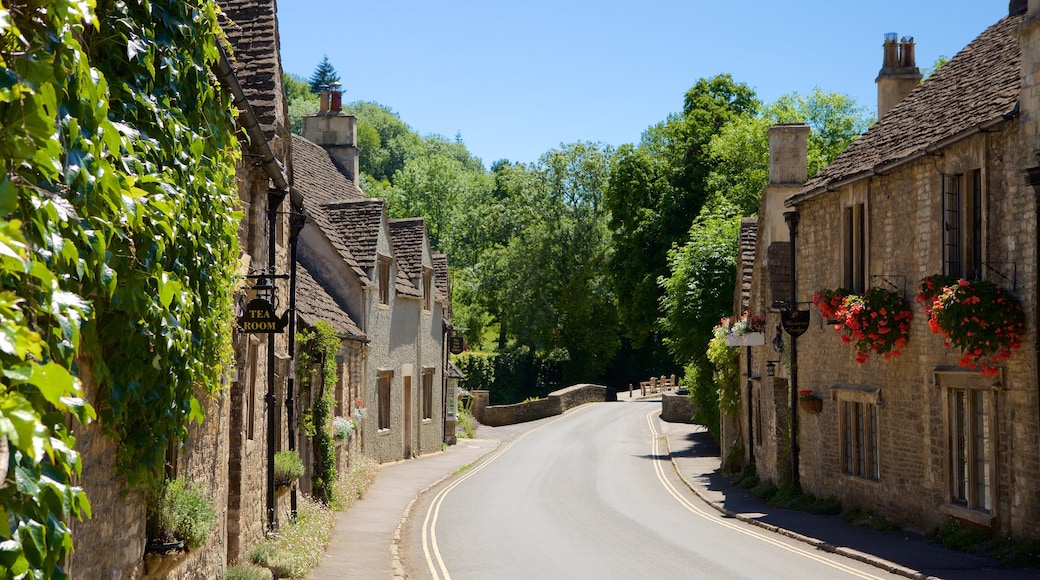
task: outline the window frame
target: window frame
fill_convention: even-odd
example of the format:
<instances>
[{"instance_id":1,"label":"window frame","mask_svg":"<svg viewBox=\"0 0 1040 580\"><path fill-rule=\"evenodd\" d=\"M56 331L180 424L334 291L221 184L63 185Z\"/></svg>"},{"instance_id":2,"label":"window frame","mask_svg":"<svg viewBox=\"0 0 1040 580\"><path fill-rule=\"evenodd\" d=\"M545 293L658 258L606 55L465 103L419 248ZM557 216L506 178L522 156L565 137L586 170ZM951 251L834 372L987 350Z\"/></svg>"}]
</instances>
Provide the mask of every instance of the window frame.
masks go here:
<instances>
[{"instance_id":1,"label":"window frame","mask_svg":"<svg viewBox=\"0 0 1040 580\"><path fill-rule=\"evenodd\" d=\"M997 407L999 390L1003 383L1002 372L996 377L983 377L978 372L942 368L934 372L935 385L942 389L946 475L944 513L986 527L993 527L997 517L998 494L997 451L999 447L999 437ZM981 439L977 431L981 419L986 431ZM963 459L958 461L958 453L963 450ZM963 408L958 399L964 402Z\"/></svg>"},{"instance_id":2,"label":"window frame","mask_svg":"<svg viewBox=\"0 0 1040 580\"><path fill-rule=\"evenodd\" d=\"M868 220L866 203L859 201L844 205L842 216L842 227L843 237L842 241L843 287L855 292L860 293L866 291L867 269L867 236Z\"/></svg>"},{"instance_id":3,"label":"window frame","mask_svg":"<svg viewBox=\"0 0 1040 580\"><path fill-rule=\"evenodd\" d=\"M391 410L392 380L394 374L392 370L380 370L378 373L377 386L377 427L379 431L389 431L391 426Z\"/></svg>"},{"instance_id":4,"label":"window frame","mask_svg":"<svg viewBox=\"0 0 1040 580\"><path fill-rule=\"evenodd\" d=\"M430 268L424 268L422 281L423 289L423 310L427 312L432 310L433 278L433 270Z\"/></svg>"},{"instance_id":5,"label":"window frame","mask_svg":"<svg viewBox=\"0 0 1040 580\"><path fill-rule=\"evenodd\" d=\"M421 415L422 420L427 421L432 420L433 416L433 389L435 369L431 367L425 367L422 372L421 385L422 392Z\"/></svg>"},{"instance_id":6,"label":"window frame","mask_svg":"<svg viewBox=\"0 0 1040 580\"><path fill-rule=\"evenodd\" d=\"M388 306L390 301L390 294L392 266L390 258L380 255L377 259L377 278L379 297L379 304L382 306Z\"/></svg>"},{"instance_id":7,"label":"window frame","mask_svg":"<svg viewBox=\"0 0 1040 580\"><path fill-rule=\"evenodd\" d=\"M944 275L973 280L981 280L984 250L984 193L981 169L976 168L962 173L942 174L941 179L942 192L941 196L942 268Z\"/></svg>"},{"instance_id":8,"label":"window frame","mask_svg":"<svg viewBox=\"0 0 1040 580\"><path fill-rule=\"evenodd\" d=\"M881 482L880 389L876 387L853 385L835 385L832 390L837 409L838 419L839 467L842 474L851 477L870 482Z\"/></svg>"}]
</instances>

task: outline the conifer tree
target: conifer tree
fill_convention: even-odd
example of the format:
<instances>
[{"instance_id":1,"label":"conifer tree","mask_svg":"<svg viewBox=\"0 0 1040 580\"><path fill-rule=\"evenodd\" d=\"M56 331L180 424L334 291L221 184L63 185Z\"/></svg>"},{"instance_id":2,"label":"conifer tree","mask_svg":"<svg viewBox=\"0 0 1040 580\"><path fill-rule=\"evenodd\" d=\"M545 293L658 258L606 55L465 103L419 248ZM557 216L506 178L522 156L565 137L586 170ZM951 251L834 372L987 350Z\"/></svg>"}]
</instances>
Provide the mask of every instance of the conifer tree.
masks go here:
<instances>
[{"instance_id":1,"label":"conifer tree","mask_svg":"<svg viewBox=\"0 0 1040 580\"><path fill-rule=\"evenodd\" d=\"M318 65L309 80L310 90L315 94L320 93L322 85L330 85L341 80L326 55L324 55L322 60Z\"/></svg>"}]
</instances>

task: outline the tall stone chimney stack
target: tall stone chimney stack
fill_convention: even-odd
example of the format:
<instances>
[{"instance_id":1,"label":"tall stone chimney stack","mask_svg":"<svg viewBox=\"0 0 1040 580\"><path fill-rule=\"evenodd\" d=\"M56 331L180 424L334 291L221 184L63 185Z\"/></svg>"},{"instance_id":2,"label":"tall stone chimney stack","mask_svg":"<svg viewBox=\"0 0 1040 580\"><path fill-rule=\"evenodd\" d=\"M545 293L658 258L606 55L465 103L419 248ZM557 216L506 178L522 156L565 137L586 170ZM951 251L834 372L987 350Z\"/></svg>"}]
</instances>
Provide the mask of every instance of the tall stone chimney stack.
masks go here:
<instances>
[{"instance_id":1,"label":"tall stone chimney stack","mask_svg":"<svg viewBox=\"0 0 1040 580\"><path fill-rule=\"evenodd\" d=\"M887 33L883 44L884 52L883 66L876 80L878 92L877 116L879 120L885 116L889 110L901 101L915 88L919 85L923 77L921 71L916 65L914 51L914 41L912 37L903 37L901 41L897 41L897 33Z\"/></svg>"},{"instance_id":2,"label":"tall stone chimney stack","mask_svg":"<svg viewBox=\"0 0 1040 580\"><path fill-rule=\"evenodd\" d=\"M353 115L345 114L342 110L342 91L339 83L335 83L329 87L323 87L319 101L319 112L311 115L304 115L302 119L302 133L304 138L325 148L349 179L357 186L359 179L359 150L357 144L357 118Z\"/></svg>"},{"instance_id":3,"label":"tall stone chimney stack","mask_svg":"<svg viewBox=\"0 0 1040 580\"><path fill-rule=\"evenodd\" d=\"M785 211L784 203L786 199L798 191L807 179L807 140L810 130L809 126L803 123L776 124L768 130L769 148L769 180L760 203L758 237L768 243L783 241L789 241L789 231L783 216Z\"/></svg>"}]
</instances>

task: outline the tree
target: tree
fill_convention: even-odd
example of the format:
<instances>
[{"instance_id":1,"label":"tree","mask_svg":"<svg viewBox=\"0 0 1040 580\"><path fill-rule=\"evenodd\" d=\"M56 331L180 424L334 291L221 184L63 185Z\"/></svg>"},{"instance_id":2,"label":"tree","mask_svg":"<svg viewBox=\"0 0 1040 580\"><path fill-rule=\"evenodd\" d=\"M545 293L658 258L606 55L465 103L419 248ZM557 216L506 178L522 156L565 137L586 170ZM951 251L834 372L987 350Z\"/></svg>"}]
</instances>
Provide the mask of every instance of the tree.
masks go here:
<instances>
[{"instance_id":1,"label":"tree","mask_svg":"<svg viewBox=\"0 0 1040 580\"><path fill-rule=\"evenodd\" d=\"M648 129L644 134L638 147L627 146L621 148L611 168L610 184L603 199L610 214L610 227L614 249L610 263L614 291L618 297L619 314L626 334L638 349L654 331L654 324L659 315L660 290L657 285L658 278L668 274L668 251L676 244L682 245L687 238L690 226L708 197L707 178L716 162L708 155L707 146L713 136L727 124L742 115L755 113L759 106L752 89L725 74L708 79L701 79L686 93L682 112Z\"/></svg>"},{"instance_id":2,"label":"tree","mask_svg":"<svg viewBox=\"0 0 1040 580\"><path fill-rule=\"evenodd\" d=\"M302 134L302 116L315 113L319 110L319 101L318 96L311 92L307 81L298 76L283 72L283 88L288 106L288 111L291 133Z\"/></svg>"},{"instance_id":3,"label":"tree","mask_svg":"<svg viewBox=\"0 0 1040 580\"><path fill-rule=\"evenodd\" d=\"M338 83L341 79L330 62L326 54L317 66L309 79L310 91L315 94L320 93L323 86L330 86L334 83Z\"/></svg>"}]
</instances>

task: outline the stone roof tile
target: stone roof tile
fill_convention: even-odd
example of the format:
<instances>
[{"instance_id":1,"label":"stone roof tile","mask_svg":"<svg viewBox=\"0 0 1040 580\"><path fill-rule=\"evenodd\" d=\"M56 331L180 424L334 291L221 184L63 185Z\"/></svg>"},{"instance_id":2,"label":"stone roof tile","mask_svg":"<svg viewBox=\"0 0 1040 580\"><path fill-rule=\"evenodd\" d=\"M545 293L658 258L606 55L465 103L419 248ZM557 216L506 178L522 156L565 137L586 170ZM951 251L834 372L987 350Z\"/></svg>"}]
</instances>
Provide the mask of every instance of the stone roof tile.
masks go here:
<instances>
[{"instance_id":1,"label":"stone roof tile","mask_svg":"<svg viewBox=\"0 0 1040 580\"><path fill-rule=\"evenodd\" d=\"M367 341L366 335L347 313L312 275L303 264L297 264L296 293L296 309L298 315L307 323L313 326L319 320L325 320L331 324L341 338L352 340Z\"/></svg>"},{"instance_id":2,"label":"stone roof tile","mask_svg":"<svg viewBox=\"0 0 1040 580\"><path fill-rule=\"evenodd\" d=\"M800 191L785 202L786 206L793 206L831 190L842 182L868 177L892 164L910 160L925 153L945 140L979 129L982 125L1005 118L1016 109L1020 90L1020 46L1016 32L1026 15L1012 15L1003 19L986 30L953 58L939 69L840 154L830 165L811 178Z\"/></svg>"},{"instance_id":3,"label":"stone roof tile","mask_svg":"<svg viewBox=\"0 0 1040 580\"><path fill-rule=\"evenodd\" d=\"M264 134L269 141L277 134L276 127L287 124L284 104L279 97L283 92L279 34L276 13L276 4L274 0L217 0L221 9L220 24L232 48L231 60L234 70Z\"/></svg>"}]
</instances>

